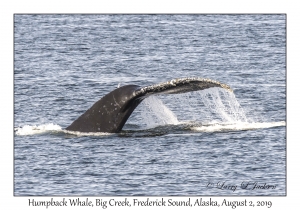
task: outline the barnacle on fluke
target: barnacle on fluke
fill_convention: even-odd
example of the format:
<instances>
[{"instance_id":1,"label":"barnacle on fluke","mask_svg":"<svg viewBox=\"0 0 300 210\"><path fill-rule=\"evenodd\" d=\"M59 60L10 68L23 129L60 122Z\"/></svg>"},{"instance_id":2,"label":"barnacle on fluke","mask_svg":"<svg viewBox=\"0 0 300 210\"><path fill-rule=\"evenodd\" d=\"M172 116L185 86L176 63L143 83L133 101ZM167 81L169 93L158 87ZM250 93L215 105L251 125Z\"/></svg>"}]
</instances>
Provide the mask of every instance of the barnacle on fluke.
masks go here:
<instances>
[{"instance_id":1,"label":"barnacle on fluke","mask_svg":"<svg viewBox=\"0 0 300 210\"><path fill-rule=\"evenodd\" d=\"M135 91L136 96L137 95L146 94L161 93L165 93L172 94L188 92L193 91L203 90L212 87L220 87L228 90L232 92L234 91L227 85L214 80L197 77L188 77L186 78L181 78L175 79L165 82L148 86L144 87L139 90Z\"/></svg>"}]
</instances>

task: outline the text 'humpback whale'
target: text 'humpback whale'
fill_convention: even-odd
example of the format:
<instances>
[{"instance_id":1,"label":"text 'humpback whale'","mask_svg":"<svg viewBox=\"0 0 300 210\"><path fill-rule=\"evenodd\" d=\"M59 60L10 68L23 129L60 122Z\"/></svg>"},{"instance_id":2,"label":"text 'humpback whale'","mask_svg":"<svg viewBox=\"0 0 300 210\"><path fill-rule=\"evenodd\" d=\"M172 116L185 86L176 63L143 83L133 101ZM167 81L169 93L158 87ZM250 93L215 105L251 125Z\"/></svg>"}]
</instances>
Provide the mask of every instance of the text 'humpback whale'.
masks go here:
<instances>
[{"instance_id":1,"label":"text 'humpback whale'","mask_svg":"<svg viewBox=\"0 0 300 210\"><path fill-rule=\"evenodd\" d=\"M176 94L207 89L213 87L220 87L232 92L231 88L227 85L213 80L200 78L183 78L179 79L174 79L170 81L153 85L142 87L135 85L127 85L116 89L106 95L98 101L70 125L65 129L70 131L91 132L102 132L115 133L120 131L135 108L146 98L151 95L164 94Z\"/></svg>"}]
</instances>

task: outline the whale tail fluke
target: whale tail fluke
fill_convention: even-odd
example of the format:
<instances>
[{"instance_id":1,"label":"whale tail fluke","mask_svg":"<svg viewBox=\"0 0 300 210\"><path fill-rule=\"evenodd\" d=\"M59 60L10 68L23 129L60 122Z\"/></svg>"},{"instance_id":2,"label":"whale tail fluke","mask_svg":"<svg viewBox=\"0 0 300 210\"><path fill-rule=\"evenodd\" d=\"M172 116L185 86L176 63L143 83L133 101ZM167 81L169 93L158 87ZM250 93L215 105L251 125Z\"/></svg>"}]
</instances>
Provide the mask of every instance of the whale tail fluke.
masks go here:
<instances>
[{"instance_id":1,"label":"whale tail fluke","mask_svg":"<svg viewBox=\"0 0 300 210\"><path fill-rule=\"evenodd\" d=\"M103 97L77 119L72 124L66 128L66 130L83 132L102 132L115 133L120 131L133 111L140 103L143 100L149 96L155 94L176 94L207 89L213 87L220 87L232 92L232 89L227 85L213 80L200 78L181 78L179 79L174 79L170 81L153 85L142 87L135 85L128 85L117 88Z\"/></svg>"}]
</instances>

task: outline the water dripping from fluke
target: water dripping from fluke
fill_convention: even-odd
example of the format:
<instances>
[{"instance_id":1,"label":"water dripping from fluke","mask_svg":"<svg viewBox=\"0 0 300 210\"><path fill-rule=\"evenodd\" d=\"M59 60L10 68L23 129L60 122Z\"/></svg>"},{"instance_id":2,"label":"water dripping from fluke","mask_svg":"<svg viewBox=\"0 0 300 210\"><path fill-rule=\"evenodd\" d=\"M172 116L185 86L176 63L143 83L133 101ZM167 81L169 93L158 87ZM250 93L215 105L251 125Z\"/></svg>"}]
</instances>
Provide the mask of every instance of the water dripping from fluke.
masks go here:
<instances>
[{"instance_id":1,"label":"water dripping from fluke","mask_svg":"<svg viewBox=\"0 0 300 210\"><path fill-rule=\"evenodd\" d=\"M248 119L243 109L237 100L233 92L220 88L210 88L205 90L189 92L180 94L164 96L152 96L146 99L141 103L133 120L137 122L139 126L137 130L148 133L174 133L178 132L178 128L182 132L219 132L247 130L285 126L285 121L275 122L254 122ZM167 132L161 132L164 127ZM133 132L137 129L128 129Z\"/></svg>"}]
</instances>

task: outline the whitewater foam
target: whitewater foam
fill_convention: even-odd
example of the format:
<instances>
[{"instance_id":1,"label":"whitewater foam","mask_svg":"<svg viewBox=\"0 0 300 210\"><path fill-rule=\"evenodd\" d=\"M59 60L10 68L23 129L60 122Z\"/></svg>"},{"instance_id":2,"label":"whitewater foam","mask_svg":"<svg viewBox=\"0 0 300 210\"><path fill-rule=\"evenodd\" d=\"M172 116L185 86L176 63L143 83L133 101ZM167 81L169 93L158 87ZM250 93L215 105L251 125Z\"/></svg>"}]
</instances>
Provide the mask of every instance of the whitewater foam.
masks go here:
<instances>
[{"instance_id":1,"label":"whitewater foam","mask_svg":"<svg viewBox=\"0 0 300 210\"><path fill-rule=\"evenodd\" d=\"M35 125L25 125L22 127L15 128L15 134L20 136L33 135L46 133L50 133L59 132L73 135L78 136L97 136L112 135L111 133L95 132L90 132L88 133L76 131L70 131L62 129L61 126L51 123L47 123L49 124Z\"/></svg>"},{"instance_id":2,"label":"whitewater foam","mask_svg":"<svg viewBox=\"0 0 300 210\"><path fill-rule=\"evenodd\" d=\"M228 122L224 123L206 124L201 126L193 127L190 129L193 130L203 132L211 132L226 131L230 131L249 130L257 129L268 128L284 126L286 125L285 121L280 121L278 122L270 122L256 123L250 122L252 123L246 122L238 122L230 123Z\"/></svg>"},{"instance_id":3,"label":"whitewater foam","mask_svg":"<svg viewBox=\"0 0 300 210\"><path fill-rule=\"evenodd\" d=\"M85 132L73 131L63 130L64 133L73 135L78 136L105 136L114 135L114 133L98 132Z\"/></svg>"},{"instance_id":4,"label":"whitewater foam","mask_svg":"<svg viewBox=\"0 0 300 210\"><path fill-rule=\"evenodd\" d=\"M62 131L62 128L58 125L51 123L47 123L49 124L35 125L25 125L22 127L15 128L15 133L18 135L32 135L44 133L51 132L57 132Z\"/></svg>"}]
</instances>

